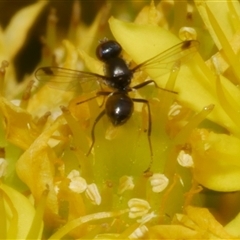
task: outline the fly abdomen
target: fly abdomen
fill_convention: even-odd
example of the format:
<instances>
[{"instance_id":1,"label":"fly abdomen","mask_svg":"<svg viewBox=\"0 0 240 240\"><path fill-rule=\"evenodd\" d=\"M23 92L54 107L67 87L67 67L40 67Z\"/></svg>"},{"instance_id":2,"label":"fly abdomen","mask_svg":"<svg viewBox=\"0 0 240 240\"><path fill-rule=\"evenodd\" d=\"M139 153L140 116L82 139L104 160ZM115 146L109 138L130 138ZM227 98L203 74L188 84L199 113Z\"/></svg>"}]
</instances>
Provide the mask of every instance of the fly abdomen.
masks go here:
<instances>
[{"instance_id":1,"label":"fly abdomen","mask_svg":"<svg viewBox=\"0 0 240 240\"><path fill-rule=\"evenodd\" d=\"M121 125L123 124L131 117L133 110L134 107L132 99L126 94L121 92L115 92L109 96L106 102L105 108L106 112L107 115L114 126Z\"/></svg>"}]
</instances>

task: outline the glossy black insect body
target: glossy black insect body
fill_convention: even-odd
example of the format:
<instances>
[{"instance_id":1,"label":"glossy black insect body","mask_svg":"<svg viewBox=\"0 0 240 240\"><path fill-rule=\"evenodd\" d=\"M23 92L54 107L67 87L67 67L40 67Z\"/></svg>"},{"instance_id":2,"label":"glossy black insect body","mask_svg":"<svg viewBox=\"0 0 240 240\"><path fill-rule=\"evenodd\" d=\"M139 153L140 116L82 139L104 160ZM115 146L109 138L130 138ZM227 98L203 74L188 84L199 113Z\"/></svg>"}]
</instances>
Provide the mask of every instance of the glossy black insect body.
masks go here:
<instances>
[{"instance_id":1,"label":"glossy black insect body","mask_svg":"<svg viewBox=\"0 0 240 240\"><path fill-rule=\"evenodd\" d=\"M105 63L105 84L110 87L116 90L125 92L129 89L129 85L130 85L133 74L131 70L129 68L126 63L120 56L122 50L121 46L115 41L112 40L103 42L97 47L96 54L99 59Z\"/></svg>"},{"instance_id":2,"label":"glossy black insect body","mask_svg":"<svg viewBox=\"0 0 240 240\"><path fill-rule=\"evenodd\" d=\"M145 99L137 98L131 98L128 93L132 91L153 83L157 88L174 93L175 92L159 87L154 80L149 80L132 87L130 86L133 75L136 71L145 67L156 67L168 69L170 70L175 62L187 60L196 50L198 46L198 42L193 40L180 43L162 53L157 55L150 59L138 65L132 69L130 69L124 60L120 56L122 49L119 43L113 40L105 40L100 43L96 50L96 55L105 65L105 74L104 76L97 74L56 67L45 67L39 68L36 72L36 78L41 81L52 84L53 83L61 88L61 84L68 82L69 83L79 82L83 83L94 79L99 82L104 84L112 89L112 91L98 91L96 96L79 103L78 104L91 100L100 96L106 96L105 108L100 113L95 120L91 131L92 143L88 152L87 155L89 155L94 145L95 139L94 131L96 125L102 117L106 114L113 125L116 126L126 123L133 113L134 107L134 102L139 102L145 104L148 110L148 138L151 155L151 159L150 164L147 170L149 170L152 164L152 160L151 131L151 115L149 102ZM55 77L55 80L51 80L51 77ZM63 77L65 81L61 81Z\"/></svg>"}]
</instances>

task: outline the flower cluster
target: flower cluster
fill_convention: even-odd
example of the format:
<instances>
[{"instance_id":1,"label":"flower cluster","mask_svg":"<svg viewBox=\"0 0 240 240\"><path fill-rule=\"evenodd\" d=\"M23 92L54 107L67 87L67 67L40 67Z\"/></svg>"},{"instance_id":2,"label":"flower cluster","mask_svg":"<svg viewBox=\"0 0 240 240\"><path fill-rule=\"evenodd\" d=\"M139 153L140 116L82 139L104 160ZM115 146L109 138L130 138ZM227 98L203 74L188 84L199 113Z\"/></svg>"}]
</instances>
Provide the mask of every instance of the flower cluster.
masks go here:
<instances>
[{"instance_id":1,"label":"flower cluster","mask_svg":"<svg viewBox=\"0 0 240 240\"><path fill-rule=\"evenodd\" d=\"M206 207L202 192L203 188L221 192L240 191L240 129L239 124L240 94L238 86L240 81L239 58L239 48L240 4L235 1L194 1L162 1L158 4L151 3L143 7L133 22L128 22L112 17L108 20L110 31L106 30L103 19L107 19L110 10L109 6L102 8L91 25L87 28L79 20L79 1L74 2L72 20L68 37L61 42L57 36L57 19L55 10L50 11L43 47L42 58L38 67L52 65L77 71L85 70L104 75L104 64L91 55L96 46L94 40L112 34L123 48L122 56L131 68L169 49L183 41L194 40L195 44L187 54L187 48L168 56L168 63L163 61L137 72L132 80L132 86L152 78L162 90L150 85L128 94L132 97L142 98L148 100L151 110L151 149L145 131L149 126L148 110L144 104L136 103L134 113L128 122L122 126L114 128L105 116L96 125L94 146L89 156L86 155L91 145L91 129L94 121L103 107L105 99L100 97L95 98L97 81L82 82L70 75L59 79L59 76L37 75L38 81L34 78L34 74L25 77L19 84L16 80L13 59L26 41L28 30L48 2L40 1L21 10L14 15L6 29L0 31L0 59L2 63L0 70L0 218L1 225L0 237L4 239L60 239L64 238L141 239L228 239L240 237L238 207L232 210L235 214L226 220L225 216L219 216L222 211L214 215ZM116 8L117 2L112 2L112 9ZM18 41L12 36L18 32Z\"/></svg>"}]
</instances>

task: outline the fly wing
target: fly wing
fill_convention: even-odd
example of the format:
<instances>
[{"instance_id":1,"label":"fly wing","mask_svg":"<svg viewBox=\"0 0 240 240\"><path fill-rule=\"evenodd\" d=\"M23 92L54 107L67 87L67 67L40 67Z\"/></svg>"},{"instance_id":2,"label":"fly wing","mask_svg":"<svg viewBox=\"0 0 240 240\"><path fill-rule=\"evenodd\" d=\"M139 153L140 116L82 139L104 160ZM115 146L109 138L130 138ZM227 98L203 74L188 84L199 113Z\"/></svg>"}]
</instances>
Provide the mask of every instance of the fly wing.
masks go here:
<instances>
[{"instance_id":1,"label":"fly wing","mask_svg":"<svg viewBox=\"0 0 240 240\"><path fill-rule=\"evenodd\" d=\"M192 58L195 53L196 53L199 46L199 42L195 40L191 40L189 41L185 41L180 43L153 57L147 60L133 68L132 71L134 72L141 69L141 70L148 69L161 69L163 70L160 75L164 74L170 71L175 63L179 61L181 62L181 64L187 61Z\"/></svg>"},{"instance_id":2,"label":"fly wing","mask_svg":"<svg viewBox=\"0 0 240 240\"><path fill-rule=\"evenodd\" d=\"M35 74L36 79L41 83L45 84L51 88L55 88L60 90L71 91L90 92L96 90L99 86L100 83L104 83L104 81L105 77L101 75L93 73L75 70L65 68L57 67L42 67L37 70Z\"/></svg>"}]
</instances>

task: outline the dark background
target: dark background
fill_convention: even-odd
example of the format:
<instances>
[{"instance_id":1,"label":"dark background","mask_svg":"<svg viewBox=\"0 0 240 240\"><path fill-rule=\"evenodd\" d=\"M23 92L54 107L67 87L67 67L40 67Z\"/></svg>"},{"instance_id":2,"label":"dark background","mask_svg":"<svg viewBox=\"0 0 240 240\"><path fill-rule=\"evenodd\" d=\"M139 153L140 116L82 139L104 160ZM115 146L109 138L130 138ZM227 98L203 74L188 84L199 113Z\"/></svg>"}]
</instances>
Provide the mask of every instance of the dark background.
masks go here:
<instances>
[{"instance_id":1,"label":"dark background","mask_svg":"<svg viewBox=\"0 0 240 240\"><path fill-rule=\"evenodd\" d=\"M58 22L57 23L57 31L62 32L63 36L69 27L72 9L73 1L75 0L64 0L62 1L58 0L56 1L52 0L44 9L30 30L26 41L24 45L20 51L19 51L14 60L14 64L16 68L17 80L21 81L23 77L26 73L32 73L40 60L41 56L41 51L42 45L41 40L41 36L44 36L46 29L47 21L50 9L55 8L57 13ZM0 1L0 24L3 29L4 30L10 21L12 16L19 10L24 7L34 3L37 1L31 0L14 0L16 1L9 0ZM98 11L106 2L105 0L92 1L90 0L86 1L81 1L81 21L88 25L92 22L95 16Z\"/></svg>"},{"instance_id":2,"label":"dark background","mask_svg":"<svg viewBox=\"0 0 240 240\"><path fill-rule=\"evenodd\" d=\"M58 19L57 26L57 30L60 36L66 36L70 23L72 8L74 0L49 0L49 2L45 8L41 13L30 30L24 45L15 58L13 63L15 67L17 80L21 81L25 74L29 74L34 71L41 58L41 52L42 48L41 37L45 35L48 16L50 11L52 8L56 9L56 14ZM142 0L138 1L130 0L78 0L81 4L81 12L80 21L88 25L90 25L94 19L99 9L109 2L111 6L110 14L118 18L124 17L124 11L130 16L132 21L142 7L150 3L150 0ZM17 11L26 6L35 3L37 0L0 0L0 24L3 29L7 26L11 18Z\"/></svg>"}]
</instances>

